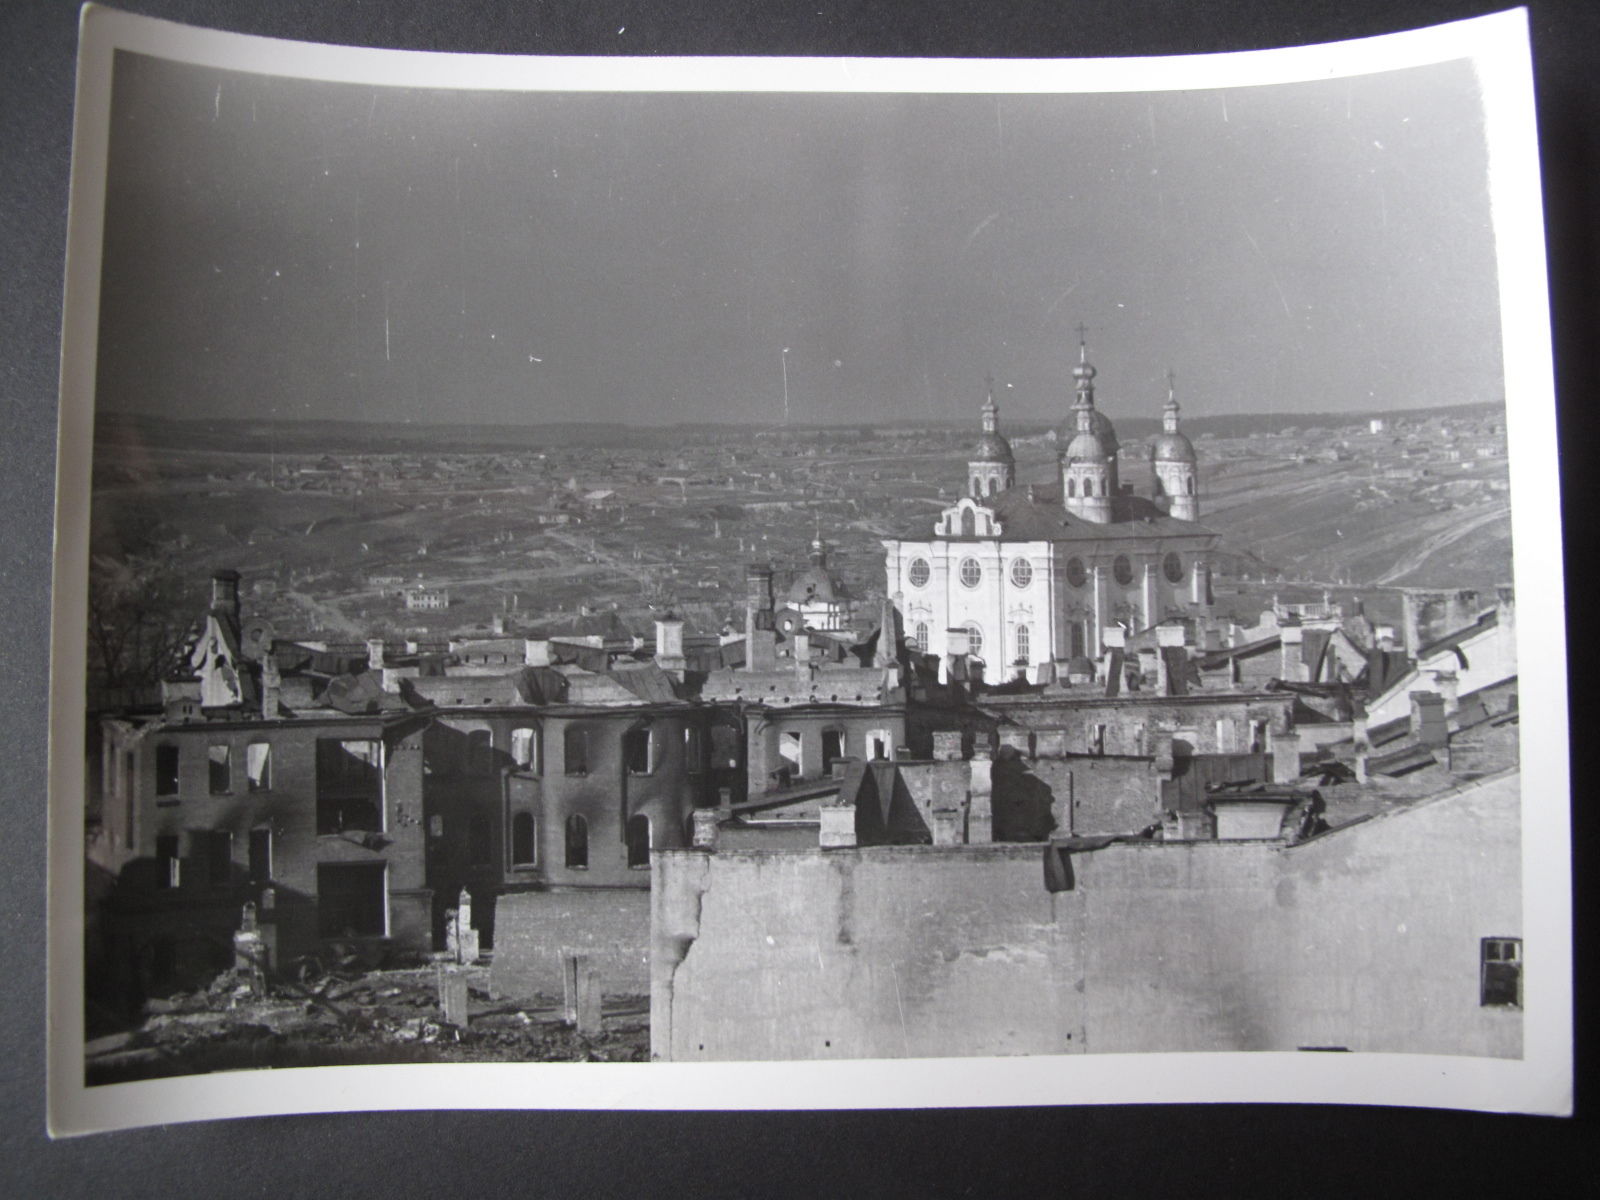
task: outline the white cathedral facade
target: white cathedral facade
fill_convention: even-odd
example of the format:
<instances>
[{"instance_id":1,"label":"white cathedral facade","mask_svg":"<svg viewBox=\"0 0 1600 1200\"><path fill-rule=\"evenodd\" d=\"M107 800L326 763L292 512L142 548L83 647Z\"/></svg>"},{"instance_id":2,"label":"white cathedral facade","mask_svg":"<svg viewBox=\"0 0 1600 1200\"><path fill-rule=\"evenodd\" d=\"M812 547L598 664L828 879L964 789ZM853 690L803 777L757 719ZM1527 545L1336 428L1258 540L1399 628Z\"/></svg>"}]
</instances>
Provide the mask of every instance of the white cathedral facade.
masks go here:
<instances>
[{"instance_id":1,"label":"white cathedral facade","mask_svg":"<svg viewBox=\"0 0 1600 1200\"><path fill-rule=\"evenodd\" d=\"M1092 670L1105 647L1168 620L1209 616L1212 604L1210 566L1218 535L1200 523L1197 462L1193 445L1178 429L1178 405L1170 387L1161 432L1150 446L1150 494L1141 495L1118 479L1119 446L1112 422L1095 406L1094 370L1081 343L1071 421L1056 475L1049 483L1017 486L1012 448L1000 433L992 389L982 411L982 434L968 466L968 493L941 513L929 536L885 540L887 585L908 643L925 653L977 660L992 683L1023 675L1032 683Z\"/></svg>"}]
</instances>

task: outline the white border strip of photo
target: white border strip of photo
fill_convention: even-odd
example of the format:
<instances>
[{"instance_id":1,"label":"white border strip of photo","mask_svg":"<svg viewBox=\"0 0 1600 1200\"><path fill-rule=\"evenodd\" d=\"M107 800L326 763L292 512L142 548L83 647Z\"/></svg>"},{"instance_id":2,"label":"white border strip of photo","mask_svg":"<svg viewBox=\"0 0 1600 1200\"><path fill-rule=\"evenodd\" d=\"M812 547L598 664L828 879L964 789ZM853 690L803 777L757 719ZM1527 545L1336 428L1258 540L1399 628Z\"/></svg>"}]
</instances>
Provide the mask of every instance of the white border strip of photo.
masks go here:
<instances>
[{"instance_id":1,"label":"white border strip of photo","mask_svg":"<svg viewBox=\"0 0 1600 1200\"><path fill-rule=\"evenodd\" d=\"M1441 1107L1563 1115L1571 1112L1570 866L1565 661L1555 411L1527 12L1516 10L1427 29L1329 45L1213 55L1091 60L882 60L737 58L546 58L422 53L304 44L202 30L90 6L81 21L61 373L51 679L48 1059L50 1131L55 1137L161 1123L267 1114L400 1109L784 1109L1136 1103L1295 1102ZM317 80L424 88L646 92L1114 92L1233 88L1354 76L1454 60L1471 59L1483 90L1505 370L1522 722L1524 928L1527 981L1523 1059L1514 1061L1416 1055L1251 1053L1098 1055L759 1064L466 1064L295 1069L204 1075L86 1088L83 1083L83 765L89 512L97 326L113 59L117 49L221 69Z\"/></svg>"}]
</instances>

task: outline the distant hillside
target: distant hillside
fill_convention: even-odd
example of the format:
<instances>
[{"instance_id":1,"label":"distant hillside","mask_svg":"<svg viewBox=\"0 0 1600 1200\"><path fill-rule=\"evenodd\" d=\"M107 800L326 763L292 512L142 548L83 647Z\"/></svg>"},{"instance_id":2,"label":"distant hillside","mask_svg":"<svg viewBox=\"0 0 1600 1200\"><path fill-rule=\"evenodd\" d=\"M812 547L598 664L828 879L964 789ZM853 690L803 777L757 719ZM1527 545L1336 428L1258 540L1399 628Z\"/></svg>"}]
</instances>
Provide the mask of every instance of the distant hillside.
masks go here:
<instances>
[{"instance_id":1,"label":"distant hillside","mask_svg":"<svg viewBox=\"0 0 1600 1200\"><path fill-rule=\"evenodd\" d=\"M653 426L574 422L521 425L496 424L480 425L332 420L265 420L178 419L134 414L104 413L97 415L96 438L102 448L131 444L156 445L171 449L223 451L245 449L258 452L267 447L286 454L356 451L374 453L508 451L527 452L549 447L651 447L677 445L688 439L746 438L763 430L792 436L858 433L956 432L973 427L971 421L890 422L879 425L792 426L783 432L755 423L693 423ZM1364 427L1373 418L1386 419L1392 428L1441 418L1485 419L1505 411L1498 401L1433 408L1329 413L1234 414L1183 419L1183 429L1192 436L1240 437L1296 430ZM1155 417L1115 417L1119 436L1130 441L1152 436L1161 426ZM1065 424L1020 421L1008 424L1007 432L1025 438Z\"/></svg>"}]
</instances>

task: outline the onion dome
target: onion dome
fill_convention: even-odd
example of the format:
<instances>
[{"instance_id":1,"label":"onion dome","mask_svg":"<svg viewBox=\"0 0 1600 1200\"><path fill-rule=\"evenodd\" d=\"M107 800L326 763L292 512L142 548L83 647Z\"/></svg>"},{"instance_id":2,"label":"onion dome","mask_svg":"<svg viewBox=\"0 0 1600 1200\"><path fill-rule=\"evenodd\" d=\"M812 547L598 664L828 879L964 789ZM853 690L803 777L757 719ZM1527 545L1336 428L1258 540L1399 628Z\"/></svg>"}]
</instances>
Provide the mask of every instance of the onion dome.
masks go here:
<instances>
[{"instance_id":1,"label":"onion dome","mask_svg":"<svg viewBox=\"0 0 1600 1200\"><path fill-rule=\"evenodd\" d=\"M1008 440L998 433L985 433L979 438L972 455L972 461L1010 463L1014 462L1014 456Z\"/></svg>"},{"instance_id":2,"label":"onion dome","mask_svg":"<svg viewBox=\"0 0 1600 1200\"><path fill-rule=\"evenodd\" d=\"M1180 407L1175 396L1175 374L1169 370L1167 375L1168 383L1168 396L1163 409L1163 431L1154 438L1151 444L1150 457L1154 462L1172 462L1194 464L1197 460L1196 453L1190 440L1178 430Z\"/></svg>"},{"instance_id":3,"label":"onion dome","mask_svg":"<svg viewBox=\"0 0 1600 1200\"><path fill-rule=\"evenodd\" d=\"M971 462L991 462L1009 464L1014 462L1014 456L1008 440L998 432L998 410L994 400L992 376L986 380L988 387L987 400L982 409L982 433L974 449Z\"/></svg>"},{"instance_id":4,"label":"onion dome","mask_svg":"<svg viewBox=\"0 0 1600 1200\"><path fill-rule=\"evenodd\" d=\"M1156 435L1151 444L1150 456L1153 461L1162 462L1176 462L1194 464L1197 460L1196 451L1187 436L1180 432L1173 431Z\"/></svg>"},{"instance_id":5,"label":"onion dome","mask_svg":"<svg viewBox=\"0 0 1600 1200\"><path fill-rule=\"evenodd\" d=\"M826 548L820 538L812 542L810 554L810 564L796 576L787 594L791 605L797 606L807 603L823 602L827 603L840 602L849 598L841 583L830 574L826 565Z\"/></svg>"},{"instance_id":6,"label":"onion dome","mask_svg":"<svg viewBox=\"0 0 1600 1200\"><path fill-rule=\"evenodd\" d=\"M1067 461L1084 461L1103 462L1110 457L1112 452L1099 435L1092 431L1076 433L1066 447L1064 456Z\"/></svg>"}]
</instances>

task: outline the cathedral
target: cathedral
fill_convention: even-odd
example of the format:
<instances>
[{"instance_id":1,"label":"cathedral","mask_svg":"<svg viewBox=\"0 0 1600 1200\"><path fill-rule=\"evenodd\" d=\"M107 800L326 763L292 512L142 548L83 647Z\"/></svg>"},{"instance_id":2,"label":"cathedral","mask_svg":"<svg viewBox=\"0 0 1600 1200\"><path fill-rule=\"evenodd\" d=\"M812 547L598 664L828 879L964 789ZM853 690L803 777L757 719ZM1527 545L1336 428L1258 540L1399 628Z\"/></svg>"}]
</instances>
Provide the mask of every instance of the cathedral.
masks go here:
<instances>
[{"instance_id":1,"label":"cathedral","mask_svg":"<svg viewBox=\"0 0 1600 1200\"><path fill-rule=\"evenodd\" d=\"M1022 676L1034 683L1092 671L1105 646L1168 620L1209 617L1212 604L1209 561L1217 544L1217 534L1201 523L1195 447L1179 429L1179 407L1170 385L1160 432L1150 448L1151 476L1147 495L1119 479L1119 445L1113 423L1096 405L1095 372L1081 339L1074 396L1058 469L1049 483L1016 485L1014 453L1000 429L992 386L982 410L982 432L968 466L967 494L941 513L929 535L885 540L887 588L897 607L907 642L923 652L980 663L992 683Z\"/></svg>"}]
</instances>

